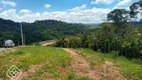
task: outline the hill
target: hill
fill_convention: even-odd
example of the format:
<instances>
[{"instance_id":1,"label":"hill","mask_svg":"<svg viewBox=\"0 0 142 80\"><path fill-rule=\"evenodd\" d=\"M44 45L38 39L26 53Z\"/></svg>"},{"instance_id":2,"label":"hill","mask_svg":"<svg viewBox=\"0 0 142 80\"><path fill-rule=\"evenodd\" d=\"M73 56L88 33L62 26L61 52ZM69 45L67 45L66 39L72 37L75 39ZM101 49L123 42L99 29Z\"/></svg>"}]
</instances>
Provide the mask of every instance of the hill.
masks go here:
<instances>
[{"instance_id":1,"label":"hill","mask_svg":"<svg viewBox=\"0 0 142 80\"><path fill-rule=\"evenodd\" d=\"M46 40L57 39L67 36L75 35L81 33L83 33L86 29L85 25L81 24L73 24L60 21L52 20L43 20L41 21L36 21L32 23L24 23L24 22L22 23L24 36L25 42L27 44L34 42L42 41ZM21 44L20 41L21 43L20 30L20 23L9 20L5 20L1 18L0 19L0 45L2 45L4 40L8 39L12 39L16 45Z\"/></svg>"}]
</instances>

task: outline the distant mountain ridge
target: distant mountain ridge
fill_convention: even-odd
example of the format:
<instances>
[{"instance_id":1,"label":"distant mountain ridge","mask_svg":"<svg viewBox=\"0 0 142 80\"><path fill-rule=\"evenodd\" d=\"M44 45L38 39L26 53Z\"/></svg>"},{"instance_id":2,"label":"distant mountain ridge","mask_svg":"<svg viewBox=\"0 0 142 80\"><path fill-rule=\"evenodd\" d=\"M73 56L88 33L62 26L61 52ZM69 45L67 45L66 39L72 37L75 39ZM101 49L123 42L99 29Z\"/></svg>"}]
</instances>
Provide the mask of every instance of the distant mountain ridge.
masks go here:
<instances>
[{"instance_id":1,"label":"distant mountain ridge","mask_svg":"<svg viewBox=\"0 0 142 80\"><path fill-rule=\"evenodd\" d=\"M142 22L133 22L133 24L137 25L142 27Z\"/></svg>"},{"instance_id":2,"label":"distant mountain ridge","mask_svg":"<svg viewBox=\"0 0 142 80\"><path fill-rule=\"evenodd\" d=\"M42 41L46 40L57 39L61 38L65 36L69 36L84 33L86 29L86 25L80 24L73 24L60 21L54 20L42 20L40 21L38 20L32 23L26 23L24 22L22 23L24 36L25 40L25 43L28 44L34 42ZM7 39L13 39L16 44L17 45L21 43L20 30L20 24L19 22L15 22L11 20L7 20L0 18L0 45L2 45L3 41Z\"/></svg>"}]
</instances>

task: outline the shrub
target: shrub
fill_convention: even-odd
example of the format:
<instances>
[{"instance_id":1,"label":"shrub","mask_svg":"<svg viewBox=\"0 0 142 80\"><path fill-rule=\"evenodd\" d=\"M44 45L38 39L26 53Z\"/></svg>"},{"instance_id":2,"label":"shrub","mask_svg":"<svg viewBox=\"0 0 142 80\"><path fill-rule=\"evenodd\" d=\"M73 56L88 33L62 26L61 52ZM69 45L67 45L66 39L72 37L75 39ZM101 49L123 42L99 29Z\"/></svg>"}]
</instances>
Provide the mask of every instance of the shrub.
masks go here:
<instances>
[{"instance_id":1,"label":"shrub","mask_svg":"<svg viewBox=\"0 0 142 80\"><path fill-rule=\"evenodd\" d=\"M138 57L140 53L140 48L139 50L138 44L137 44L134 42L132 42L124 41L122 44L121 48L119 52L119 55L122 55L126 57L131 58Z\"/></svg>"}]
</instances>

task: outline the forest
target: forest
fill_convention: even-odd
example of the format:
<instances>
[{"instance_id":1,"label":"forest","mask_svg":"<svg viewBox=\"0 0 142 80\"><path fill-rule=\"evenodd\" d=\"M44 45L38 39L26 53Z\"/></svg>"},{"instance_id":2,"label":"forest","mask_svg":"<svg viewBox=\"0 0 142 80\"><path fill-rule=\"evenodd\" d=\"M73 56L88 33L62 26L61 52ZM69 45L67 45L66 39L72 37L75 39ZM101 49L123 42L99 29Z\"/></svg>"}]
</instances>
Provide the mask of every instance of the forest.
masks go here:
<instances>
[{"instance_id":1,"label":"forest","mask_svg":"<svg viewBox=\"0 0 142 80\"><path fill-rule=\"evenodd\" d=\"M24 39L25 44L27 44L27 45L32 43L35 42L43 41L47 40L58 39L62 38L64 36L69 36L82 33L83 32L87 30L86 25L80 24L76 24L68 23L60 21L52 20L44 20L40 21L36 21L33 23L27 23L23 22L22 25L23 29ZM5 20L1 18L0 21L0 46L4 46L3 45L4 40L10 39L14 41L15 45L21 45L21 39L20 35L21 37L20 28L20 23L12 21L13 20Z\"/></svg>"}]
</instances>

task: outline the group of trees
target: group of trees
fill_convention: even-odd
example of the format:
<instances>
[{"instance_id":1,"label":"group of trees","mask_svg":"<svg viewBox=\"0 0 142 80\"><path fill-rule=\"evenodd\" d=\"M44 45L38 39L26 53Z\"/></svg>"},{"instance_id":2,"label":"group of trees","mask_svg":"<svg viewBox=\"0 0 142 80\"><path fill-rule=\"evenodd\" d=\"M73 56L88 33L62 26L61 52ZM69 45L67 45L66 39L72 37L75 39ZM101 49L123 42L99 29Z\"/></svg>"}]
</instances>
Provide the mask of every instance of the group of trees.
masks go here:
<instances>
[{"instance_id":1,"label":"group of trees","mask_svg":"<svg viewBox=\"0 0 142 80\"><path fill-rule=\"evenodd\" d=\"M83 34L85 35L79 36L75 37L77 36L72 36L58 40L56 43L56 47L68 47L75 48L79 48L83 47L84 48L88 48L91 40L89 40L89 35L86 35L84 32ZM91 39L91 36L90 37Z\"/></svg>"},{"instance_id":2,"label":"group of trees","mask_svg":"<svg viewBox=\"0 0 142 80\"><path fill-rule=\"evenodd\" d=\"M57 42L56 46L67 47L74 47L72 48L80 47L87 48L89 47L96 51L100 51L103 53L109 53L112 51L117 51L118 53L118 55L122 55L130 58L139 57L141 57L142 55L142 28L135 24L134 19L136 20L137 13L138 14L142 14L141 12L142 10L142 0L139 0L141 1L132 4L132 6L130 6L130 10L122 9L116 9L107 14L107 20L109 21L100 25L101 28L96 30L94 34L95 35L89 35L85 34L81 36L73 37L64 38L58 42Z\"/></svg>"},{"instance_id":3,"label":"group of trees","mask_svg":"<svg viewBox=\"0 0 142 80\"><path fill-rule=\"evenodd\" d=\"M92 48L95 50L99 50L104 53L108 53L112 51L116 51L120 54L117 55L122 55L130 58L137 57L139 57L142 53L141 54L142 47L141 49L142 42L141 44L142 39L140 35L139 34L138 36L139 32L136 28L133 28L133 25L128 23L129 24L125 24L126 29L125 27L122 31L120 30L116 32L116 30L118 30L117 26L116 26L113 24L104 24L102 25L102 29L99 31L98 32L96 35L95 40L94 38L94 43ZM122 32L124 31L125 33Z\"/></svg>"},{"instance_id":4,"label":"group of trees","mask_svg":"<svg viewBox=\"0 0 142 80\"><path fill-rule=\"evenodd\" d=\"M142 8L142 0L139 1L134 3L130 6L130 10L122 9L116 9L112 11L107 15L108 21L112 21L114 25L113 26L115 27L115 31L117 31L113 34L117 35L118 39L117 38L117 43L120 43L116 46L120 46L119 50L118 48L119 54L119 55L123 55L127 57L137 57L141 55L142 45L141 40L142 42L142 36L141 38L142 33L134 27L132 25L133 22L138 19L137 17L139 13L142 17L142 12L141 14ZM139 23L141 21L140 19Z\"/></svg>"},{"instance_id":5,"label":"group of trees","mask_svg":"<svg viewBox=\"0 0 142 80\"><path fill-rule=\"evenodd\" d=\"M137 58L142 56L142 39L141 35L138 34L141 34L142 34L142 33L140 33L140 29L141 31L142 29L137 28L136 29L134 24L130 24L128 23L124 25L128 26L124 29L125 31L126 32L122 34L124 35L120 35L121 31L120 33L116 32L117 26L116 28L115 24L111 24L105 23L106 24L102 24L100 29L97 30L93 35L91 34L83 33L83 35L79 36L66 37L58 41L57 41L56 45L57 47L61 47L78 48L90 48L94 50L95 51L99 51L103 53L109 53L113 51L119 52L118 53L118 55L121 56L125 56L129 58Z\"/></svg>"}]
</instances>

